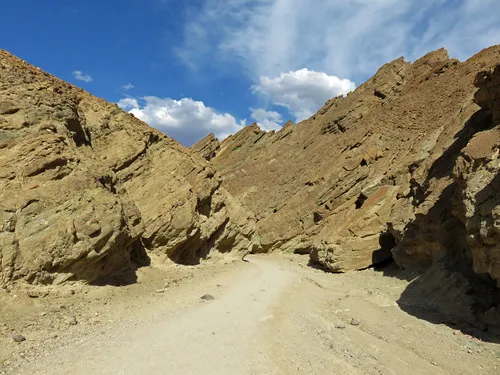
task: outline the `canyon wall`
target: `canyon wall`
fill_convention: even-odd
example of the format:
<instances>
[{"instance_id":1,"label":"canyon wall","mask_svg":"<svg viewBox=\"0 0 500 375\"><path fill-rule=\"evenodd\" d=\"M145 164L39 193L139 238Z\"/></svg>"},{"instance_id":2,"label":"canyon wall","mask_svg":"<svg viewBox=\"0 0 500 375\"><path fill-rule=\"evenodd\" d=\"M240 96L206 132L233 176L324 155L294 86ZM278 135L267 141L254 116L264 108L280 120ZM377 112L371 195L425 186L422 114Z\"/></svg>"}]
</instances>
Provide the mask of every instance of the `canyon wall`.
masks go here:
<instances>
[{"instance_id":1,"label":"canyon wall","mask_svg":"<svg viewBox=\"0 0 500 375\"><path fill-rule=\"evenodd\" d=\"M4 51L0 51L0 284L20 279L33 283L51 284L74 280L93 282L113 273L149 264L149 253L164 254L177 263L196 264L212 250L223 252L248 248L254 228L253 215L247 212L222 188L220 175L203 159L163 134L118 108L52 76Z\"/></svg>"}]
</instances>

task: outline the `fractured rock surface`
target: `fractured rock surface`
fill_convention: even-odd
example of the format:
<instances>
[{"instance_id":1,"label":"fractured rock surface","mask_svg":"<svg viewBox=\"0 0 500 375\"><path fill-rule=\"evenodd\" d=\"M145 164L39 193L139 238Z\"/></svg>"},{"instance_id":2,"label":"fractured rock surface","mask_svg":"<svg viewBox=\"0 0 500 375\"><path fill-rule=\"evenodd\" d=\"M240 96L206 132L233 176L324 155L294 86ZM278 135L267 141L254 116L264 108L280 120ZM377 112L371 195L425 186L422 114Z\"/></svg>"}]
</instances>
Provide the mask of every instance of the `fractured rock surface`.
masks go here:
<instances>
[{"instance_id":1,"label":"fractured rock surface","mask_svg":"<svg viewBox=\"0 0 500 375\"><path fill-rule=\"evenodd\" d=\"M31 283L61 283L67 280L84 280L91 282L115 272L148 264L150 251L165 254L177 263L195 264L211 250L227 251L241 247L247 250L252 232L252 218L222 189L220 176L204 160L165 135L112 105L54 77L4 51L0 51L0 285L20 278Z\"/></svg>"},{"instance_id":2,"label":"fractured rock surface","mask_svg":"<svg viewBox=\"0 0 500 375\"><path fill-rule=\"evenodd\" d=\"M500 327L500 275L499 183L500 111L500 46L493 46L463 62L450 58L444 49L432 52L413 63L406 62L401 58L383 66L371 79L346 96L331 99L312 117L294 126L287 126L277 132L264 132L255 124L224 140L212 162L223 176L225 187L256 215L258 235L264 251L287 251L310 255L311 261L329 271L340 272L362 269L394 259L399 265L425 272L401 296L400 303L409 313L420 315L419 306L424 305L474 326L479 321Z\"/></svg>"},{"instance_id":3,"label":"fractured rock surface","mask_svg":"<svg viewBox=\"0 0 500 375\"><path fill-rule=\"evenodd\" d=\"M278 250L311 253L312 260L335 272L365 268L394 257L400 263L431 263L435 255L447 247L447 241L455 236L451 228L458 219L448 209L447 197L455 195L458 182L453 172L459 154L476 133L492 129L491 114L474 102L476 74L500 60L500 47L492 47L462 63L449 57L444 49L430 53L412 64L401 58L383 66L371 79L346 96L329 100L317 114L295 126L287 126L277 132L264 132L255 124L224 140L212 162L223 175L225 187L242 202L243 206L255 212L258 221L257 229L263 248L268 251ZM450 218L442 217L444 210ZM482 101L492 102L487 96Z\"/></svg>"},{"instance_id":4,"label":"fractured rock surface","mask_svg":"<svg viewBox=\"0 0 500 375\"><path fill-rule=\"evenodd\" d=\"M215 157L217 153L220 148L220 144L217 138L216 138L213 133L210 134L189 148L193 151L208 161L209 161Z\"/></svg>"},{"instance_id":5,"label":"fractured rock surface","mask_svg":"<svg viewBox=\"0 0 500 375\"><path fill-rule=\"evenodd\" d=\"M5 52L0 52L0 285L21 279L30 283L57 284L73 279L99 283L109 275L149 264L149 253L162 254L180 264L197 264L212 251L272 252L283 251L309 255L311 262L333 272L355 271L394 260L401 266L422 271L422 276L401 295L401 307L416 316L422 304L474 325L479 320L489 326L500 325L500 189L499 185L500 105L500 45L484 50L463 63L449 57L444 49L429 53L412 64L401 58L383 66L372 78L345 97L332 98L314 116L296 125L290 122L277 132L264 132L255 123L220 142L211 134L188 149L113 105L57 79Z\"/></svg>"}]
</instances>

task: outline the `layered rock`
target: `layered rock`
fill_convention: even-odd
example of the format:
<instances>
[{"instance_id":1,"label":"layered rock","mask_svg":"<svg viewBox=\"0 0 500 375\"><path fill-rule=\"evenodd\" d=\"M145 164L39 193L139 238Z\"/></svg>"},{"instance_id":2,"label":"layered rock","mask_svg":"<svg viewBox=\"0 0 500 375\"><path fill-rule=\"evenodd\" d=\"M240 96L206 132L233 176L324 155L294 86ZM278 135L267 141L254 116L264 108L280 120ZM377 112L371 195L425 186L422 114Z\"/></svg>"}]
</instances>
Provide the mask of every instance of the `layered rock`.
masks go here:
<instances>
[{"instance_id":1,"label":"layered rock","mask_svg":"<svg viewBox=\"0 0 500 375\"><path fill-rule=\"evenodd\" d=\"M458 181L453 172L457 160L463 149L476 133L491 128L491 116L474 102L476 74L500 59L500 47L492 47L462 63L449 57L444 49L430 53L412 64L398 59L382 67L375 76L346 96L331 99L314 116L294 126L284 128L278 132L264 132L254 124L222 142L221 149L212 162L224 176L224 185L246 208L256 213L258 232L265 251L280 250L311 254L312 260L333 271L361 269L394 257L402 265L428 266L436 256L452 246L463 225L450 202L456 202Z\"/></svg>"},{"instance_id":2,"label":"layered rock","mask_svg":"<svg viewBox=\"0 0 500 375\"><path fill-rule=\"evenodd\" d=\"M201 158L171 139L113 105L53 77L5 52L0 50L0 283L4 284L20 278L32 283L59 283L69 280L93 281L119 271L148 263L148 251L160 253L179 263L195 264L213 249L223 251L249 247L253 229L252 218L222 189L220 175Z\"/></svg>"},{"instance_id":3,"label":"layered rock","mask_svg":"<svg viewBox=\"0 0 500 375\"><path fill-rule=\"evenodd\" d=\"M399 59L385 65L369 80L347 96L331 99L312 117L294 126L267 134L254 125L223 141L219 152L212 162L222 173L225 187L249 209L253 209L257 219L257 228L264 251L290 251L310 255L311 261L334 273L360 269L394 259L401 267L421 270L421 276L410 284L398 300L402 309L420 317L431 310L424 318L440 321L460 322L491 332L500 328L500 285L499 189L500 57L500 45L483 51L464 62L449 58L445 49L432 52L412 64Z\"/></svg>"},{"instance_id":4,"label":"layered rock","mask_svg":"<svg viewBox=\"0 0 500 375\"><path fill-rule=\"evenodd\" d=\"M456 169L457 177L460 182L463 205L463 220L467 236L467 243L471 251L475 273L488 274L496 281L500 288L500 147L500 65L497 65L493 70L478 74L475 83L479 89L475 97L476 102L487 112L491 112L492 120L492 129L481 132L475 135L462 152Z\"/></svg>"},{"instance_id":5,"label":"layered rock","mask_svg":"<svg viewBox=\"0 0 500 375\"><path fill-rule=\"evenodd\" d=\"M191 147L192 152L193 151L208 161L209 161L216 156L217 152L221 147L218 140L212 132L209 135L196 143Z\"/></svg>"}]
</instances>

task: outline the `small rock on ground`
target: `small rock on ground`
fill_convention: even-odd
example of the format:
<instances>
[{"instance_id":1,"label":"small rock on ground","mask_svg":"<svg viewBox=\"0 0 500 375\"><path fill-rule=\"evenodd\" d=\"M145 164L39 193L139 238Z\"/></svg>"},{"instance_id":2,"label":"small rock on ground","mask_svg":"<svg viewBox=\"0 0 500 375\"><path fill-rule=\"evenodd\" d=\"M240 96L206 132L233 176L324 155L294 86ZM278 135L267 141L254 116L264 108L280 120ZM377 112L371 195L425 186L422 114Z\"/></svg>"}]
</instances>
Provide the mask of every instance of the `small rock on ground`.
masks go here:
<instances>
[{"instance_id":1,"label":"small rock on ground","mask_svg":"<svg viewBox=\"0 0 500 375\"><path fill-rule=\"evenodd\" d=\"M18 343L26 341L26 337L20 334L12 334L11 337L13 341Z\"/></svg>"},{"instance_id":2,"label":"small rock on ground","mask_svg":"<svg viewBox=\"0 0 500 375\"><path fill-rule=\"evenodd\" d=\"M350 322L350 325L355 326L359 326L361 323L358 319L354 318L352 318Z\"/></svg>"},{"instance_id":3,"label":"small rock on ground","mask_svg":"<svg viewBox=\"0 0 500 375\"><path fill-rule=\"evenodd\" d=\"M200 299L206 301L216 300L215 299L215 297L209 294L206 294L202 296L201 295Z\"/></svg>"},{"instance_id":4,"label":"small rock on ground","mask_svg":"<svg viewBox=\"0 0 500 375\"><path fill-rule=\"evenodd\" d=\"M73 326L78 324L78 322L76 318L76 316L72 315L74 316L71 316L67 317L66 322L68 325Z\"/></svg>"}]
</instances>

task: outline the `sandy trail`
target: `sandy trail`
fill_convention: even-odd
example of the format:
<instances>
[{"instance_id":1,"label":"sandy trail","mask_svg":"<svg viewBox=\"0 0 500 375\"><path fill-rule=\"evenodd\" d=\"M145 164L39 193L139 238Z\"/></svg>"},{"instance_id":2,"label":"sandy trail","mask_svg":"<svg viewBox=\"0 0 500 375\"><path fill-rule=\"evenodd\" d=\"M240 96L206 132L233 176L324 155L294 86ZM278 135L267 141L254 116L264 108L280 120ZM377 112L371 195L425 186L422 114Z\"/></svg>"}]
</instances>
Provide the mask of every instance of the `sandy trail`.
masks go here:
<instances>
[{"instance_id":1,"label":"sandy trail","mask_svg":"<svg viewBox=\"0 0 500 375\"><path fill-rule=\"evenodd\" d=\"M261 326L267 320L272 318L271 311L274 303L297 276L289 271L281 270L274 263L259 259L240 269L238 273L232 273L220 281L231 285L213 301L201 301L164 319L158 319L114 332L74 347L52 354L47 361L41 361L32 368L25 368L23 372L46 374L49 367L51 374L239 374L274 374L272 362L268 355L259 347ZM207 288L202 285L196 285L189 294L177 297L187 299L198 299ZM161 317L161 306L155 313Z\"/></svg>"},{"instance_id":2,"label":"sandy trail","mask_svg":"<svg viewBox=\"0 0 500 375\"><path fill-rule=\"evenodd\" d=\"M4 374L153 374L221 374L261 375L287 374L496 374L500 373L500 344L485 342L442 324L434 324L406 313L395 303L409 283L404 279L385 276L372 270L341 275L326 274L306 266L300 257L252 256L249 263L239 262L219 273L209 273L207 277L185 280L181 286L170 289L163 294L146 294L134 308L126 294L109 299L112 308L107 316L113 319L94 327L85 320L58 338L58 346L38 346L31 358L21 359ZM199 298L206 293L213 295L215 300L203 301ZM91 299L87 309L98 309ZM204 274L202 269L193 272L197 275Z\"/></svg>"}]
</instances>

